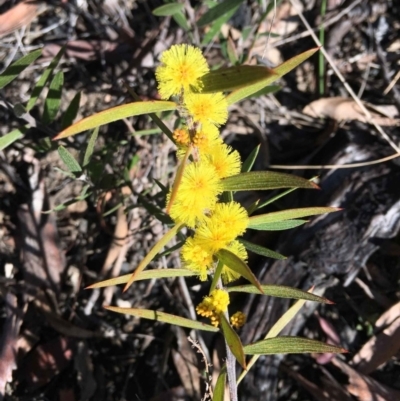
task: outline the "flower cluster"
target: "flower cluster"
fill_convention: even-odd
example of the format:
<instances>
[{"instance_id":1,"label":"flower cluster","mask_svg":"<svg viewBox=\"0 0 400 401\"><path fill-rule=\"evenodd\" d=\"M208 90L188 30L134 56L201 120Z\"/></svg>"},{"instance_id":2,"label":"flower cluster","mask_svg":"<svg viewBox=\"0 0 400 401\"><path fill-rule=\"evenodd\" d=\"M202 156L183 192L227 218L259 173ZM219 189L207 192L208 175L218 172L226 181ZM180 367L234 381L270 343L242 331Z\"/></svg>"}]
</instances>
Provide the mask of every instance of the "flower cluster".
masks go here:
<instances>
[{"instance_id":1,"label":"flower cluster","mask_svg":"<svg viewBox=\"0 0 400 401\"><path fill-rule=\"evenodd\" d=\"M157 68L156 75L160 95L164 100L176 95L185 125L175 130L173 136L177 148L177 157L184 165L181 173L167 199L167 210L174 221L178 224L182 224L192 229L195 234L187 239L181 250L181 257L185 267L195 272L202 281L206 280L208 275L215 271L218 250L225 249L233 253L243 260L247 261L247 252L243 245L236 238L243 234L247 228L249 220L247 212L240 204L234 201L223 203L220 198L223 189L221 179L241 173L241 162L239 153L224 143L219 134L219 127L226 122L228 114L226 98L223 93L200 94L202 87L201 77L210 71L206 61L199 49L189 45L175 45L161 55L161 65ZM210 317L213 324L218 325L218 313L215 304L220 290L216 290L198 306L197 311L202 316ZM224 284L237 279L240 275L227 266L223 266L221 275ZM226 308L229 298L228 293L222 292L226 297Z\"/></svg>"},{"instance_id":2,"label":"flower cluster","mask_svg":"<svg viewBox=\"0 0 400 401\"><path fill-rule=\"evenodd\" d=\"M242 312L238 311L231 316L230 320L231 326L237 329L238 329L244 325L246 321L246 315Z\"/></svg>"},{"instance_id":3,"label":"flower cluster","mask_svg":"<svg viewBox=\"0 0 400 401\"><path fill-rule=\"evenodd\" d=\"M201 303L196 307L196 312L201 316L206 317L211 319L211 324L217 327L219 325L220 315L226 311L229 303L229 294L225 291L220 289L216 289L211 292L209 296L205 297Z\"/></svg>"}]
</instances>

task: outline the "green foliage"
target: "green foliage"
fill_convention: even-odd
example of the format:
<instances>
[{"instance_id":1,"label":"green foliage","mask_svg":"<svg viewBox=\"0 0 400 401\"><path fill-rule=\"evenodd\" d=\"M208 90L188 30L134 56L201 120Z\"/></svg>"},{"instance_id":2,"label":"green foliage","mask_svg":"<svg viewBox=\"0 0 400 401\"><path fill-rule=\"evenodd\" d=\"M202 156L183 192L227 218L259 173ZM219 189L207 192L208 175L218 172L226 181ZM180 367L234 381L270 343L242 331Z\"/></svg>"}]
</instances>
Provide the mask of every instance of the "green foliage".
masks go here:
<instances>
[{"instance_id":1,"label":"green foliage","mask_svg":"<svg viewBox=\"0 0 400 401\"><path fill-rule=\"evenodd\" d=\"M280 354L299 353L343 353L347 351L340 347L323 343L319 341L298 337L283 336L281 337L276 337L267 339L251 344L244 346L244 353L250 355L265 355L282 353Z\"/></svg>"},{"instance_id":2,"label":"green foliage","mask_svg":"<svg viewBox=\"0 0 400 401\"><path fill-rule=\"evenodd\" d=\"M213 325L155 310L107 306L107 310L146 319L154 320L191 329L220 332L233 355L244 370L239 381L260 355L280 353L329 352L345 352L342 348L307 339L294 337L278 337L283 328L294 318L306 300L328 304L329 300L299 289L271 284L262 285L243 258L229 249L236 238L246 250L262 256L282 260L286 257L263 246L257 245L240 237L247 229L272 231L293 228L308 222L302 218L334 212L337 208L319 207L286 210L253 216L252 213L297 189L314 189L318 188L312 181L292 175L268 171L251 171L259 152L259 145L251 153L241 167L241 173L228 176L220 179L216 203L233 205L234 193L238 191L267 191L281 189L287 189L263 202L258 200L249 207L245 216L247 227L224 245L212 250L210 262L213 268L208 269L205 276L211 275L209 312L216 320L211 320ZM121 186L129 187L134 194L130 181L130 171L139 161L139 155L130 156L121 174L104 172L105 163L112 164L115 153L121 145L117 140L111 141L101 150L96 150L101 126L130 117L144 115L149 116L159 129L145 130L145 134L162 131L179 146L171 131L160 116L162 112L180 112L192 140L182 151L171 190L157 181L158 195L148 200L145 194L137 194L138 203L152 215L171 228L151 249L139 264L133 273L95 283L88 288L102 288L125 283L124 292L136 281L142 280L200 276L203 281L206 277L199 271L190 270L184 260L183 268L145 270L152 261L186 245L191 231L195 233L191 240L196 240L197 221L194 225L180 221L171 213L171 209L179 198L188 164L201 162L200 152L192 138L203 121L196 120L194 111L191 116L189 106L181 100L187 95L183 87L176 101L159 100L143 101L128 87L134 102L110 108L94 114L74 123L79 111L81 94L77 93L59 119L62 109L63 71L56 71L64 52L64 47L44 71L34 88L26 107L15 105L16 114L21 116L29 113L37 103L44 88L49 87L43 103L43 116L39 123L46 127L50 125L60 131L53 139L57 140L67 138L88 131L85 146L80 146L76 157L64 146L58 146L57 151L66 168L63 173L72 179L83 179L88 181L77 198L67 200L53 209L60 210L75 202ZM237 53L233 43L229 39L224 43L226 55L235 66L216 69L202 76L200 90L195 96L205 97L216 92L226 92L227 105L231 105L244 99L258 96L278 90L279 86L271 84L292 70L319 49L312 49L296 56L273 69L251 65L237 65L244 57ZM229 298L229 293L238 292L299 300L272 327L265 339L252 344L243 345L225 311L216 310L212 303L212 294L219 291ZM238 9L245 0L225 0L219 3L207 2L211 7L197 22L198 27L211 25L202 40L203 44L209 43L219 34L221 27ZM36 51L11 64L0 76L0 89L7 85L40 56L40 51ZM185 16L185 4L171 2L153 10L153 14L158 17L170 16L187 31L191 29ZM221 275L225 281L224 268L248 280L251 284L236 286L222 286ZM29 124L0 138L0 151L23 137ZM213 400L223 401L225 384L229 369L223 368L214 390ZM122 207L128 209L125 205L123 196L103 215L109 214ZM211 206L202 217L206 222L213 217L213 210ZM178 235L178 244L165 248ZM254 355L246 365L246 355Z\"/></svg>"},{"instance_id":3,"label":"green foliage","mask_svg":"<svg viewBox=\"0 0 400 401\"><path fill-rule=\"evenodd\" d=\"M35 51L24 56L10 65L4 72L0 74L0 89L4 88L7 85L11 82L23 71L38 58L41 54L41 48Z\"/></svg>"},{"instance_id":4,"label":"green foliage","mask_svg":"<svg viewBox=\"0 0 400 401\"><path fill-rule=\"evenodd\" d=\"M199 330L214 332L219 331L216 327L203 323L197 321L158 311L145 309L127 308L108 306L104 307L108 310L137 317L142 318L153 320L188 328Z\"/></svg>"},{"instance_id":5,"label":"green foliage","mask_svg":"<svg viewBox=\"0 0 400 401\"><path fill-rule=\"evenodd\" d=\"M16 129L1 137L0 138L0 151L4 150L7 147L19 139L23 137L26 131L26 127L23 127L19 129Z\"/></svg>"}]
</instances>

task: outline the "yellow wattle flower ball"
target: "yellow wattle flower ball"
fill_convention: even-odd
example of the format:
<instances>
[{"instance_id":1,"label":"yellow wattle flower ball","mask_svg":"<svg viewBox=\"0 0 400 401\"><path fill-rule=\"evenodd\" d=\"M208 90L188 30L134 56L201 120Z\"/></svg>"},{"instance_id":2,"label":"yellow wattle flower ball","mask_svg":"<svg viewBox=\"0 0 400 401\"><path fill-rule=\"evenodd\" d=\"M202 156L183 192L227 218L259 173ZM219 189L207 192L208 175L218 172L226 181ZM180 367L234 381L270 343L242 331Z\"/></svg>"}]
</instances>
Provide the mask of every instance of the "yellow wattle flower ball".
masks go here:
<instances>
[{"instance_id":1,"label":"yellow wattle flower ball","mask_svg":"<svg viewBox=\"0 0 400 401\"><path fill-rule=\"evenodd\" d=\"M239 174L241 170L241 163L240 154L229 146L222 142L223 143L216 143L211 147L209 148L207 153L202 155L203 158L208 160L215 168L220 179L234 175Z\"/></svg>"},{"instance_id":2,"label":"yellow wattle flower ball","mask_svg":"<svg viewBox=\"0 0 400 401\"><path fill-rule=\"evenodd\" d=\"M160 58L161 64L156 70L156 78L158 82L158 87L159 93L162 99L169 99L171 96L178 95L191 90L190 86L196 89L201 89L199 78L208 72L209 68L207 62L200 49L190 45L184 44L174 45L169 49L163 52Z\"/></svg>"},{"instance_id":3,"label":"yellow wattle flower ball","mask_svg":"<svg viewBox=\"0 0 400 401\"><path fill-rule=\"evenodd\" d=\"M242 312L239 311L237 312L231 316L230 320L232 327L236 328L237 329L241 327L245 324L247 316Z\"/></svg>"},{"instance_id":4,"label":"yellow wattle flower ball","mask_svg":"<svg viewBox=\"0 0 400 401\"><path fill-rule=\"evenodd\" d=\"M211 124L219 126L225 123L228 117L228 110L227 112L228 105L225 97L222 93L218 92L216 93L209 94L189 93L185 94L184 99L185 106L188 112L192 117L194 122L204 124Z\"/></svg>"},{"instance_id":5,"label":"yellow wattle flower ball","mask_svg":"<svg viewBox=\"0 0 400 401\"><path fill-rule=\"evenodd\" d=\"M220 181L213 166L205 162L196 162L186 166L179 186L177 192L175 200L170 209L170 215L175 222L179 224L182 223L190 227L194 227L198 220L203 220L205 217L204 213L213 209L217 200L217 196L222 192Z\"/></svg>"},{"instance_id":6,"label":"yellow wattle flower ball","mask_svg":"<svg viewBox=\"0 0 400 401\"><path fill-rule=\"evenodd\" d=\"M219 324L219 315L227 311L227 308L230 302L229 295L226 291L219 289L214 289L209 296L205 297L201 303L196 307L196 312L200 315L211 319L211 324L217 327Z\"/></svg>"},{"instance_id":7,"label":"yellow wattle flower ball","mask_svg":"<svg viewBox=\"0 0 400 401\"><path fill-rule=\"evenodd\" d=\"M209 270L213 267L213 255L207 250L201 247L194 238L188 238L183 246L181 250L181 256L183 263L184 267L198 274L201 281L205 281L207 278L207 274Z\"/></svg>"},{"instance_id":8,"label":"yellow wattle flower ball","mask_svg":"<svg viewBox=\"0 0 400 401\"><path fill-rule=\"evenodd\" d=\"M238 202L230 202L226 203L217 203L211 216L205 219L198 227L195 234L195 237L200 245L206 249L210 249L214 253L227 246L240 235L244 233L248 225L249 221L247 212Z\"/></svg>"}]
</instances>

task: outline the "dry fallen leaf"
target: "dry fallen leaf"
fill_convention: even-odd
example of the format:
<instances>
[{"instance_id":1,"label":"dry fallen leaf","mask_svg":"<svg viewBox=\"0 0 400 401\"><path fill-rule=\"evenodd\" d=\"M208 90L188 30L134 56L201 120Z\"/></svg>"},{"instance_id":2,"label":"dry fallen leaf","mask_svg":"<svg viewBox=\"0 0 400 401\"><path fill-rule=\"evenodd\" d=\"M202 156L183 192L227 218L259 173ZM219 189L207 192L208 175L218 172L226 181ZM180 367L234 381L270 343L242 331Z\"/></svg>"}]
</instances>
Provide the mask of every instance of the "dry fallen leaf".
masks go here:
<instances>
[{"instance_id":1,"label":"dry fallen leaf","mask_svg":"<svg viewBox=\"0 0 400 401\"><path fill-rule=\"evenodd\" d=\"M396 304L394 308L391 308L385 312L385 316L383 320L392 320L389 315L394 319L394 315L397 315L397 319L393 320L392 323L381 332L371 337L363 346L360 350L353 358L351 363L360 372L366 374L370 373L377 369L378 367L386 362L400 351L400 313L399 304Z\"/></svg>"},{"instance_id":2,"label":"dry fallen leaf","mask_svg":"<svg viewBox=\"0 0 400 401\"><path fill-rule=\"evenodd\" d=\"M11 33L25 25L27 25L33 21L46 7L45 3L41 1L31 0L26 0L19 3L4 13L0 15L0 37L7 35Z\"/></svg>"},{"instance_id":3,"label":"dry fallen leaf","mask_svg":"<svg viewBox=\"0 0 400 401\"><path fill-rule=\"evenodd\" d=\"M395 390L383 385L370 377L366 375L361 374L341 360L336 357L331 362L349 377L349 385L346 386L349 392L353 395L358 398L359 401L393 401L400 400L400 391Z\"/></svg>"},{"instance_id":4,"label":"dry fallen leaf","mask_svg":"<svg viewBox=\"0 0 400 401\"><path fill-rule=\"evenodd\" d=\"M351 120L355 120L367 123L367 122L385 126L395 126L400 124L400 119L397 119L381 115L384 111L382 107L378 108L377 106L366 104L367 108L371 109L379 110L379 113L370 110L371 116L371 120L369 121L355 101L349 98L337 97L332 97L330 98L322 98L312 102L303 109L303 113L316 118L322 118L327 117L338 121Z\"/></svg>"}]
</instances>

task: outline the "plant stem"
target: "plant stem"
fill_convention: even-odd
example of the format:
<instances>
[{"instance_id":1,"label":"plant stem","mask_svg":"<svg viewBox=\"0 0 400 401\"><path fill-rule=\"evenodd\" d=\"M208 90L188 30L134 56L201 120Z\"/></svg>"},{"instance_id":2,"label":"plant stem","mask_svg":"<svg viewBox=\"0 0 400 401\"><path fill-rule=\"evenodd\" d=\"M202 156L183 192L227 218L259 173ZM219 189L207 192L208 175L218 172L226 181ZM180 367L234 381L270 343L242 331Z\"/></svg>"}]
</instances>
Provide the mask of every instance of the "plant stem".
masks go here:
<instances>
[{"instance_id":1,"label":"plant stem","mask_svg":"<svg viewBox=\"0 0 400 401\"><path fill-rule=\"evenodd\" d=\"M227 355L226 362L227 372L228 382L230 397L230 401L238 401L237 393L236 372L236 360L229 347L225 339L226 357Z\"/></svg>"}]
</instances>

